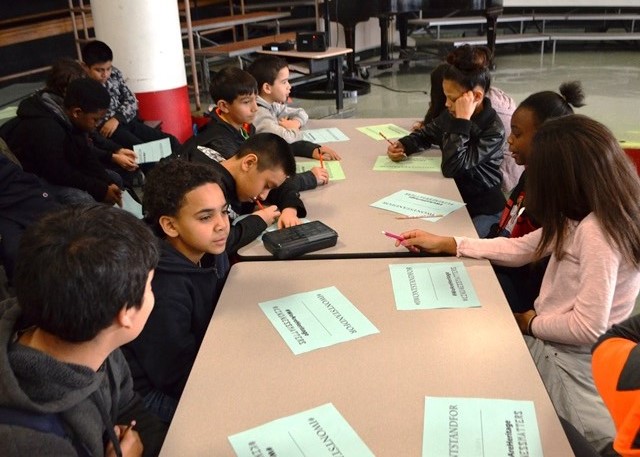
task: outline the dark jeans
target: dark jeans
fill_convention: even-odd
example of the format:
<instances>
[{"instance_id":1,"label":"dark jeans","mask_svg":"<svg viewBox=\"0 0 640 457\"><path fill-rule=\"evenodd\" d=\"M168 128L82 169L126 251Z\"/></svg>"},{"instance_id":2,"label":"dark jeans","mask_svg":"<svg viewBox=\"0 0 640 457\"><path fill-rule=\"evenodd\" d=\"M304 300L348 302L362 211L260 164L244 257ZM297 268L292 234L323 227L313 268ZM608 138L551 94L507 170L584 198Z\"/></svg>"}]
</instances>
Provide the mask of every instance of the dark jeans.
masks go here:
<instances>
[{"instance_id":1,"label":"dark jeans","mask_svg":"<svg viewBox=\"0 0 640 457\"><path fill-rule=\"evenodd\" d=\"M487 215L481 214L475 216L471 219L478 234L479 238L483 238L487 237L492 226L493 225L499 222L502 209L500 212L492 215Z\"/></svg>"},{"instance_id":2,"label":"dark jeans","mask_svg":"<svg viewBox=\"0 0 640 457\"><path fill-rule=\"evenodd\" d=\"M95 202L95 199L86 191L76 188L51 184L42 178L40 178L43 187L49 194L53 195L58 202L62 204L73 204L90 203ZM116 172L106 168L105 170L114 183L118 185L122 190L123 187L123 178Z\"/></svg>"},{"instance_id":3,"label":"dark jeans","mask_svg":"<svg viewBox=\"0 0 640 457\"><path fill-rule=\"evenodd\" d=\"M177 400L157 390L153 390L143 397L143 401L148 410L159 418L163 422L169 424L173 417L177 408L178 404Z\"/></svg>"},{"instance_id":4,"label":"dark jeans","mask_svg":"<svg viewBox=\"0 0 640 457\"><path fill-rule=\"evenodd\" d=\"M10 284L12 284L14 270L18 255L18 249L21 237L26 228L13 220L0 217L0 262L4 265L7 278Z\"/></svg>"},{"instance_id":5,"label":"dark jeans","mask_svg":"<svg viewBox=\"0 0 640 457\"><path fill-rule=\"evenodd\" d=\"M110 138L111 140L125 148L132 149L134 145L140 144L165 138L169 138L171 144L171 148L174 153L178 151L181 145L179 141L171 134L165 133L160 130L148 126L138 119L135 119L127 123L120 123Z\"/></svg>"}]
</instances>

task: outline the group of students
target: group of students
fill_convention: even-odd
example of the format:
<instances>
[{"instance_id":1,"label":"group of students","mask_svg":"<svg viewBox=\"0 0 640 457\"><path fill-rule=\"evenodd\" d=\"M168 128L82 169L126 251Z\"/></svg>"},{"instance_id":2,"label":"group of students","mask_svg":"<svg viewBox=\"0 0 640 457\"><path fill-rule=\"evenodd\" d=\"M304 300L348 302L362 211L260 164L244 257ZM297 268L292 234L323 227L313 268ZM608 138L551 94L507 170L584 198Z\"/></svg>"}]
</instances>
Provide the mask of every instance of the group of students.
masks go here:
<instances>
[{"instance_id":1,"label":"group of students","mask_svg":"<svg viewBox=\"0 0 640 457\"><path fill-rule=\"evenodd\" d=\"M17 228L15 237L2 243L22 246L4 266L10 268L17 298L5 303L0 313L7 356L1 363L7 388L0 393L0 453L6 456L45 452L63 454L74 450L79 455L124 455L157 454L210 320L230 266L229 257L276 221L282 226L296 225L307 214L298 191L328 183L327 170L317 167L297 182L293 151L328 160L340 160L338 154L328 147L299 140L290 145L284 137L272 132L257 133L250 124L256 114L258 93L286 112L281 122L297 135L308 117L300 110L294 117L285 104L289 95L288 70L281 60L264 62L279 79L276 99L268 95L276 81L265 81L260 92L256 80L244 71L239 79L234 68L223 69L210 89L216 103L209 123L197 140L220 140L215 151L192 140L176 147L172 159L158 163L147 173L142 200L146 222L156 236L151 238L125 212L111 206L119 202L119 194L109 198L111 180L91 194L87 185L56 181L61 190L48 182L48 169L29 162L55 148L55 156L45 159L63 162L65 170L93 183L101 174L116 175L96 165L104 153L98 147L116 139L126 144L110 151L132 157L130 138L142 124L117 136L127 123L125 117L106 114L111 99L108 83L84 77L85 68L70 60L56 63L49 78L61 81L52 110L50 86L27 100L51 112L41 116L44 124L62 138L49 139L37 149L25 133L28 123L21 103L17 116L2 132L19 160L12 162L2 154L2 171L11 177L3 191L8 217ZM50 383L44 371L59 372L62 379L76 371L80 365L83 375ZM102 76L112 70L109 60L91 71ZM88 304L101 316L77 311ZM41 242L41 252L24 248ZM60 273L65 279L62 285L52 280ZM33 272L37 268L48 269L48 275ZM83 269L83 262L92 262L92 269ZM34 371L25 368L30 362L38 366ZM27 199L36 210L27 212ZM95 358L84 352L94 348ZM121 268L119 278L111 270ZM55 316L57 325L47 323ZM80 270L68 275L66 269Z\"/></svg>"},{"instance_id":2,"label":"group of students","mask_svg":"<svg viewBox=\"0 0 640 457\"><path fill-rule=\"evenodd\" d=\"M0 208L36 208L26 217L9 217L11 223L25 230L18 254L15 249L20 236L11 237L15 262L10 262L17 297L0 308L0 380L0 454L9 455L50 452L83 455L135 455L156 453L175 411L236 252L276 221L280 227L296 225L307 214L299 192L329 183L325 169L317 167L306 173L296 174L294 155L340 161L340 156L330 148L302 140L301 129L309 118L304 111L286 106L290 90L286 61L269 55L257 58L247 71L227 66L213 76L210 91L213 103L208 125L182 145L172 141L175 155L148 170L142 198L146 224L110 205L118 203L117 192L109 190L118 180L90 175L103 185L79 206L58 208L42 186L67 186L87 192L89 188L54 180L39 160L64 161L72 171L87 171L101 159L129 172L137 166L131 147L145 135L121 79L108 54L80 68L97 78L83 78L68 61L29 102L52 111L42 118L60 124L58 139L36 146L26 133L17 136L27 105L21 107L7 139L25 169L0 157L6 187L21 188L21 202L12 191L1 193ZM492 87L487 49L465 46L454 51L432 74L432 101L424 121L412 133L389 146L388 155L394 161L435 144L442 150L442 174L455 180L482 239L454 238L411 229L398 244L420 252L490 259L558 413L605 456L616 431L602 400L616 402L612 412L616 427L626 426L623 441L615 441L617 452L633 449L640 422L625 402L637 390L639 377L633 349L640 338L637 319L626 322L640 289L640 181L611 132L597 121L572 113L585 98L577 81L527 97L511 115L509 135L489 97L509 97ZM591 372L591 346L600 338L593 366L602 396L597 392ZM615 374L595 365L617 357ZM515 185L505 202L504 175ZM629 394L619 394L618 372ZM504 168L505 147L513 162ZM35 426L36 419L49 425L46 431ZM55 157L41 158L56 147ZM119 82L111 87L109 73ZM0 229L6 245L2 215Z\"/></svg>"},{"instance_id":3,"label":"group of students","mask_svg":"<svg viewBox=\"0 0 640 457\"><path fill-rule=\"evenodd\" d=\"M506 140L515 163L526 167L506 203L499 193L501 148L506 136L487 95L491 84L486 50L462 46L448 56L447 63L437 69L442 78L440 106L436 93L426 119L414 132L387 147L390 160L405 160L407 155L436 144L442 151L442 174L455 179L481 239L442 236L415 229L400 234L404 241L395 242L414 252L488 259L492 262L518 325L559 416L573 426L598 455L636 455L640 450L640 418L636 404L640 376L634 350L639 339L637 316L628 321L640 289L640 182L636 171L610 130L595 120L573 113L573 107L582 107L584 96L579 82L562 83L559 92L543 91L528 96L517 108L511 118L511 131ZM595 344L594 370L602 395L598 392L592 371L591 352ZM611 373L606 369L607 356L615 359L616 367ZM612 443L616 428L624 426L624 433ZM609 403L612 415L605 407L603 398Z\"/></svg>"}]
</instances>

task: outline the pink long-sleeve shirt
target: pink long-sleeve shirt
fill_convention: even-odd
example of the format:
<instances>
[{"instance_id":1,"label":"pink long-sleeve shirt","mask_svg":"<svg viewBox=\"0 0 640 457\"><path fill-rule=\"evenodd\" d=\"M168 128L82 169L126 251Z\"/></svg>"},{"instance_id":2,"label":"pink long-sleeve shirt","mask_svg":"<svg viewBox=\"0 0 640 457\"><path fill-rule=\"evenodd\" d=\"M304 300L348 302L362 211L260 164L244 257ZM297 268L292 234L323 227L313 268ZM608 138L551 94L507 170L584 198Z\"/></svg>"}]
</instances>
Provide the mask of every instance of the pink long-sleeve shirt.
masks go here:
<instances>
[{"instance_id":1,"label":"pink long-sleeve shirt","mask_svg":"<svg viewBox=\"0 0 640 457\"><path fill-rule=\"evenodd\" d=\"M571 222L564 245L564 255L561 261L549 250L551 257L542 282L540 293L534 304L537 316L532 325L532 333L539 339L573 345L590 345L613 324L621 322L632 312L640 287L640 270L625 260L615 246L608 241L596 217L592 213L580 222ZM484 239L456 238L458 256L492 260L494 264L514 267L524 265L533 261L536 247L541 237L542 228L519 238L504 238Z\"/></svg>"}]
</instances>

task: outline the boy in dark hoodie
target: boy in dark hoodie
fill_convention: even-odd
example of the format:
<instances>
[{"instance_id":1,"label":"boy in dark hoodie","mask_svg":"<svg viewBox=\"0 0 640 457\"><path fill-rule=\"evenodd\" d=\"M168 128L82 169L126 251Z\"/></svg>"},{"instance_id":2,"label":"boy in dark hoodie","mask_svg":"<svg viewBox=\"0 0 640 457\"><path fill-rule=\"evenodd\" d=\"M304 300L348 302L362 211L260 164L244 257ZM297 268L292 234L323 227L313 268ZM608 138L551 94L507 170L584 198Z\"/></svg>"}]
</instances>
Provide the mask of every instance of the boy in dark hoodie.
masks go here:
<instances>
[{"instance_id":1,"label":"boy in dark hoodie","mask_svg":"<svg viewBox=\"0 0 640 457\"><path fill-rule=\"evenodd\" d=\"M93 80L82 78L71 82L67 87L62 106L58 96L42 91L22 101L18 108L18 118L5 133L5 139L9 147L20 161L25 171L35 174L44 181L45 188L62 203L71 203L96 201L111 204L121 204L121 194L122 180L118 174L105 168L98 158L102 152L95 148L87 135L94 130L99 120L109 106L109 94L103 86Z\"/></svg>"},{"instance_id":2,"label":"boy in dark hoodie","mask_svg":"<svg viewBox=\"0 0 640 457\"><path fill-rule=\"evenodd\" d=\"M143 223L119 208L92 203L68 208L47 215L24 232L15 277L16 298L0 302L0 453L3 457L46 455L140 456L144 448L145 455L158 455L167 428L145 409L141 399L134 393L132 379L125 360L118 348L136 337L144 326L155 301L150 282L159 256L153 235ZM59 433L37 429L37 421L56 425L64 431Z\"/></svg>"},{"instance_id":3,"label":"boy in dark hoodie","mask_svg":"<svg viewBox=\"0 0 640 457\"><path fill-rule=\"evenodd\" d=\"M149 174L144 188L143 205L146 220L161 239L161 256L152 284L156 299L156 305L139 337L122 349L133 374L135 390L143 396L146 406L164 422L170 422L207 329L229 268L225 247L230 228L227 203L216 172L209 166L176 159L162 162L155 166Z\"/></svg>"}]
</instances>

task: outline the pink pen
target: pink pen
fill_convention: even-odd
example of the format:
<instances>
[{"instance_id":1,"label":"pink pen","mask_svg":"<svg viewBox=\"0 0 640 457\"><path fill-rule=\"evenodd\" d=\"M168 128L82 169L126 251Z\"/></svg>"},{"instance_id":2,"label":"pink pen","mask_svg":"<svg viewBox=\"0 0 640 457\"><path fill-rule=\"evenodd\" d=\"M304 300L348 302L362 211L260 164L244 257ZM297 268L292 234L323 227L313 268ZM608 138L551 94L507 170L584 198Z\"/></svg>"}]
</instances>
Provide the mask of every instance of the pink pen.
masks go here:
<instances>
[{"instance_id":1,"label":"pink pen","mask_svg":"<svg viewBox=\"0 0 640 457\"><path fill-rule=\"evenodd\" d=\"M397 240L401 242L405 241L405 238L400 235L399 235L389 232L383 230L382 233L386 236ZM415 252L419 252L419 249L414 246L405 246L408 250L415 253Z\"/></svg>"}]
</instances>

